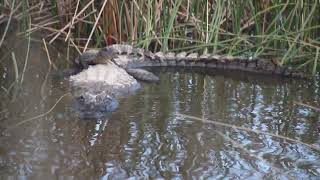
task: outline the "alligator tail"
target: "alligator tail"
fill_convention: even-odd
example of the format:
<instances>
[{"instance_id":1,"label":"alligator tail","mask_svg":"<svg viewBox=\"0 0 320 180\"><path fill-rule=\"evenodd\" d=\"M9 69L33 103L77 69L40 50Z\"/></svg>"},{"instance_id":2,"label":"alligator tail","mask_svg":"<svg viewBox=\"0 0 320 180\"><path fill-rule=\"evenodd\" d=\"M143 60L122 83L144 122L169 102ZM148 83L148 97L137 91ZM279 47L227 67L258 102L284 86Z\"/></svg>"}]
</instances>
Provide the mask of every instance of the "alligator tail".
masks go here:
<instances>
[{"instance_id":1,"label":"alligator tail","mask_svg":"<svg viewBox=\"0 0 320 180\"><path fill-rule=\"evenodd\" d=\"M206 54L200 55L197 53L193 53L187 54L186 52L182 52L177 54L170 52L166 54L159 52L155 53L155 54L146 51L145 56L149 59L160 66L171 66L194 67L213 68L220 69L233 70L237 70L261 74L266 74L282 76L286 77L301 78L308 78L308 75L304 72L295 69L291 67L283 66L275 60L270 59L266 59L256 58L252 59L243 57L230 56L226 56L210 54Z\"/></svg>"},{"instance_id":2,"label":"alligator tail","mask_svg":"<svg viewBox=\"0 0 320 180\"><path fill-rule=\"evenodd\" d=\"M305 72L297 70L291 67L283 66L275 60L269 59L255 58L251 58L231 56L227 56L212 54L204 54L200 55L197 53L191 53L189 54L185 52L177 53L177 54L172 52L166 53L161 52L153 53L140 48L135 48L130 45L115 44L101 49L97 55L97 57L104 57L112 55L128 55L140 60L132 64L137 63L137 65L133 65L134 67L153 66L196 67L232 70L237 70L262 74L276 75L285 77L302 78L310 78ZM102 62L96 62L95 64L99 64Z\"/></svg>"}]
</instances>

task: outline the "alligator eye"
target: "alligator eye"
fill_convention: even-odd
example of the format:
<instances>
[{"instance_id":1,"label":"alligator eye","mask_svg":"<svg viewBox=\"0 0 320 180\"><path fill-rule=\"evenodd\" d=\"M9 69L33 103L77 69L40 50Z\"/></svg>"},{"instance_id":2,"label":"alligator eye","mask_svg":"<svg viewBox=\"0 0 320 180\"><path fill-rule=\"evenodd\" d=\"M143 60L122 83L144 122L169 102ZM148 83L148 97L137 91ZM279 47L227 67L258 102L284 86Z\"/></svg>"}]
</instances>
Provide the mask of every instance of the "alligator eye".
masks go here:
<instances>
[{"instance_id":1,"label":"alligator eye","mask_svg":"<svg viewBox=\"0 0 320 180\"><path fill-rule=\"evenodd\" d=\"M85 98L82 96L80 96L79 99L82 103L83 102L85 101Z\"/></svg>"}]
</instances>

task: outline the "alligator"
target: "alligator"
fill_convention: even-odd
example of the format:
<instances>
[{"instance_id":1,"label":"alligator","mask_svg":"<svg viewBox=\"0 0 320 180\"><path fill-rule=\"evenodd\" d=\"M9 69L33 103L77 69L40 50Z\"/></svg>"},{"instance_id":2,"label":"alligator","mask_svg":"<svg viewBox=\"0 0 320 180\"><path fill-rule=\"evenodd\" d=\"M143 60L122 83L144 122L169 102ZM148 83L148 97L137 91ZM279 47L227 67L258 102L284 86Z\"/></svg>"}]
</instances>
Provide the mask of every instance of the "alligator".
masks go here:
<instances>
[{"instance_id":1,"label":"alligator","mask_svg":"<svg viewBox=\"0 0 320 180\"><path fill-rule=\"evenodd\" d=\"M72 83L73 94L81 105L81 111L89 113L86 114L92 114L107 112L111 112L118 107L117 98L133 93L138 90L141 86L137 80L143 81L154 82L160 79L151 72L141 68L150 67L159 67L163 66L178 67L198 67L214 69L237 70L255 73L297 78L303 78L307 77L305 73L289 67L285 67L273 60L258 58L250 58L207 54L189 53L183 52L176 54L171 52L167 53L159 52L155 53L128 45L115 44L98 50L89 50L85 52L75 60L76 64L84 70L79 73L70 77L71 85Z\"/></svg>"}]
</instances>

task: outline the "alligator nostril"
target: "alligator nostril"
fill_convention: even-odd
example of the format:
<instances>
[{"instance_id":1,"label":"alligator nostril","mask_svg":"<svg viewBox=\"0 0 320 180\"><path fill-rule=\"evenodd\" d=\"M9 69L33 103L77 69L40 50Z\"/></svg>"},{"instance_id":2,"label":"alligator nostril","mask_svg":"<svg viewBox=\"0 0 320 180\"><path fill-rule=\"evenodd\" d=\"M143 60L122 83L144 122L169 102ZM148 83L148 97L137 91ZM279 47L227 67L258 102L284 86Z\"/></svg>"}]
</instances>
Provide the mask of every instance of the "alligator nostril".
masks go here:
<instances>
[{"instance_id":1,"label":"alligator nostril","mask_svg":"<svg viewBox=\"0 0 320 180\"><path fill-rule=\"evenodd\" d=\"M80 96L79 99L82 103L83 102L85 101L85 98L82 96Z\"/></svg>"}]
</instances>

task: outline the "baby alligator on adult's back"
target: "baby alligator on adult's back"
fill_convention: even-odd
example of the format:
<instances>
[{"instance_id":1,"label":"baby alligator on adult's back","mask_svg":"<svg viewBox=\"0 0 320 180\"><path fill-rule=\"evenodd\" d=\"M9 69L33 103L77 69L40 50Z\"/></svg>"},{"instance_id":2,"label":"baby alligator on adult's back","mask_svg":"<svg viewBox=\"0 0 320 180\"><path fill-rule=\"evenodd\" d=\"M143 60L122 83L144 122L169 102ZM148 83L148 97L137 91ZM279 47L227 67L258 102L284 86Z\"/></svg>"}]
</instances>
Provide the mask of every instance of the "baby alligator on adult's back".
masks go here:
<instances>
[{"instance_id":1,"label":"baby alligator on adult's back","mask_svg":"<svg viewBox=\"0 0 320 180\"><path fill-rule=\"evenodd\" d=\"M263 59L252 59L240 57L213 55L215 54L204 54L200 56L196 53L187 54L185 51L177 54L173 53L169 53L165 54L161 52L154 53L138 48L134 48L129 45L121 45L117 44L98 50L88 50L75 60L85 70L71 77L71 81L73 89L73 93L82 105L82 111L90 112L90 114L98 112L108 112L113 110L117 107L116 98L133 92L140 88L140 83L135 79L146 81L157 81L160 79L149 71L140 68L144 67L163 66L198 67L208 68L217 69L215 68L223 69L238 70L242 71L290 77L305 77L305 73L289 68L283 67L271 60Z\"/></svg>"}]
</instances>

